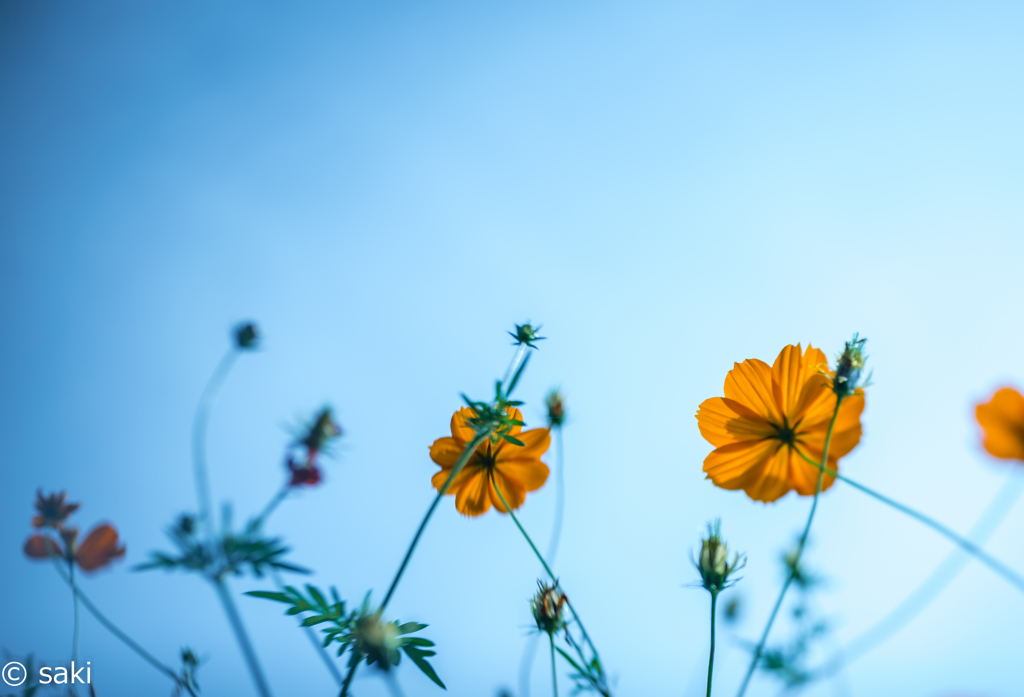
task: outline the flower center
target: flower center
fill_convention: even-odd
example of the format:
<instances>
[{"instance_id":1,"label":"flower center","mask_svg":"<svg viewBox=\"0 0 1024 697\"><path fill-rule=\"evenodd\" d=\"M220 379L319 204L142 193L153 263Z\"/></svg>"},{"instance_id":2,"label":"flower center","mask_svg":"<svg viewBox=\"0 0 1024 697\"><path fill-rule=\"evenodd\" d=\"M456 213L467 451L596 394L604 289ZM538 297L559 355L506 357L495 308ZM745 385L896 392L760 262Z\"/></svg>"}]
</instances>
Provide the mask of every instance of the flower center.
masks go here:
<instances>
[{"instance_id":1,"label":"flower center","mask_svg":"<svg viewBox=\"0 0 1024 697\"><path fill-rule=\"evenodd\" d=\"M782 426L778 425L772 424L776 431L776 435L773 437L792 447L795 443L795 433L794 429L789 427L785 422Z\"/></svg>"},{"instance_id":2,"label":"flower center","mask_svg":"<svg viewBox=\"0 0 1024 697\"><path fill-rule=\"evenodd\" d=\"M474 455L474 460L476 464L488 471L490 471L494 468L496 460L491 448L491 444L487 442L482 449L478 449Z\"/></svg>"}]
</instances>

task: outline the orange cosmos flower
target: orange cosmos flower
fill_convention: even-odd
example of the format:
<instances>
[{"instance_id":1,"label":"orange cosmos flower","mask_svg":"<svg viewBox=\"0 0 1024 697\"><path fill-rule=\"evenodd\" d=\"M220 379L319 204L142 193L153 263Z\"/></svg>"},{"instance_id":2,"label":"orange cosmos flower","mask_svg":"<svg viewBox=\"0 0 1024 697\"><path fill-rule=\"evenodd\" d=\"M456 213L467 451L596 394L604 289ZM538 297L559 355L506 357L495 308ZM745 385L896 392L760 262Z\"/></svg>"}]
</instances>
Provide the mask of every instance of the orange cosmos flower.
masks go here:
<instances>
[{"instance_id":1,"label":"orange cosmos flower","mask_svg":"<svg viewBox=\"0 0 1024 697\"><path fill-rule=\"evenodd\" d=\"M78 532L77 528L62 528L60 536L64 543L63 547L54 539L46 535L36 534L30 537L24 545L24 551L27 556L34 559L62 558L75 563L84 571L93 572L110 564L116 559L124 556L126 549L119 542L119 536L115 528L108 524L100 524L94 528L80 545L76 544Z\"/></svg>"},{"instance_id":2,"label":"orange cosmos flower","mask_svg":"<svg viewBox=\"0 0 1024 697\"><path fill-rule=\"evenodd\" d=\"M1024 460L1024 397L1017 390L1010 388L1002 388L995 392L990 401L976 406L976 418L984 433L983 447L992 455L998 458Z\"/></svg>"},{"instance_id":3,"label":"orange cosmos flower","mask_svg":"<svg viewBox=\"0 0 1024 697\"><path fill-rule=\"evenodd\" d=\"M756 358L735 364L725 380L724 398L716 397L702 402L696 415L701 433L716 449L705 458L703 470L716 486L731 490L743 489L753 500L772 502L794 489L801 495L814 495L819 469L804 460L800 454L820 463L825 439L837 398L832 389L830 374L824 375L819 371L828 367L824 353L809 346L804 353L799 345L785 347L771 367ZM860 416L864 406L863 390L858 389L843 400L835 425L828 455L828 467L837 472L837 461L857 445L861 436ZM826 473L822 480L822 491L833 485L834 477Z\"/></svg>"},{"instance_id":4,"label":"orange cosmos flower","mask_svg":"<svg viewBox=\"0 0 1024 697\"><path fill-rule=\"evenodd\" d=\"M447 493L456 496L456 509L464 515L471 517L482 515L493 506L501 512L507 512L492 482L493 477L509 505L514 511L524 503L527 492L535 491L545 484L550 470L540 459L550 445L549 429L534 429L523 432L521 426L513 426L508 434L523 442L523 447L501 440L489 440L479 445L463 469L453 482ZM434 488L440 491L466 446L477 435L467 420L474 417L474 411L465 406L454 414L451 421L452 436L437 439L430 448L430 458L442 468L431 479ZM522 415L517 408L511 407L508 413L512 419L522 421Z\"/></svg>"}]
</instances>

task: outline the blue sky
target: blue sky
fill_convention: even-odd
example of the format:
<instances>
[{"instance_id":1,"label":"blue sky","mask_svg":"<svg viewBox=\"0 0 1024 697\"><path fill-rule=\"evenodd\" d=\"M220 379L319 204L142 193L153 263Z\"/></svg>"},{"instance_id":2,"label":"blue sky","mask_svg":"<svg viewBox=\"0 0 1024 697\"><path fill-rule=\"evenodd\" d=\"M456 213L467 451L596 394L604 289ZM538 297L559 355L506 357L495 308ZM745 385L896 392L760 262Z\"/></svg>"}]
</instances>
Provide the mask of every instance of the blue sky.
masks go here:
<instances>
[{"instance_id":1,"label":"blue sky","mask_svg":"<svg viewBox=\"0 0 1024 697\"><path fill-rule=\"evenodd\" d=\"M323 486L282 505L270 528L293 543L295 559L350 599L384 591L431 496L428 444L445 433L460 392L485 396L512 354L505 331L525 319L543 323L547 337L520 387L528 422L540 424L542 394L559 384L568 395L566 525L557 569L625 695L702 694L708 601L687 558L705 521L721 515L729 541L748 554L739 637L758 633L781 582L776 556L803 524L809 502L790 496L769 507L704 482L700 464L709 450L692 418L700 401L719 394L733 361L773 358L786 343L811 343L833 355L854 330L866 335L876 383L868 392L862 444L843 463L845 472L966 532L1012 471L981 453L971 408L998 385L1021 384L1022 223L1023 9L1013 3L869 3L846 7L810 3L310 4L285 9L266 3L15 3L0 7L0 445L6 461L0 503L0 647L63 662L70 646L70 598L51 570L22 557L35 488L66 489L83 504L78 524L113 520L128 544L127 563L83 581L84 589L143 644L169 661L186 642L209 659L199 675L206 694L247 694L251 684L212 593L197 579L128 570L165 543L162 529L194 502L189 459L191 412L236 320L255 318L267 339L229 378L210 428L214 497L233 500L240 515L257 511L280 483L288 427L328 402L347 432ZM445 501L390 608L400 619L426 621L440 649L435 664L455 697L514 687L537 565L509 520L495 514L466 521ZM848 694L927 696L1014 694L1024 600L1004 582L973 564L919 620L847 671ZM808 562L830 579L817 598L841 641L854 637L914 588L951 548L942 538L839 484L822 499ZM269 602L239 600L277 693L329 694L333 685L299 632ZM132 695L161 678L87 618L82 643L107 696ZM1024 569L1024 507L1011 514L988 548L1015 568ZM522 523L546 541L555 498L550 486L527 500ZM745 655L731 637L720 648L716 694L736 689ZM426 694L430 684L406 668L400 675L408 694ZM545 662L537 658L533 694L547 694ZM358 683L360 695L386 694L373 675ZM777 693L768 680L755 683L751 696ZM823 684L807 695L837 694Z\"/></svg>"}]
</instances>

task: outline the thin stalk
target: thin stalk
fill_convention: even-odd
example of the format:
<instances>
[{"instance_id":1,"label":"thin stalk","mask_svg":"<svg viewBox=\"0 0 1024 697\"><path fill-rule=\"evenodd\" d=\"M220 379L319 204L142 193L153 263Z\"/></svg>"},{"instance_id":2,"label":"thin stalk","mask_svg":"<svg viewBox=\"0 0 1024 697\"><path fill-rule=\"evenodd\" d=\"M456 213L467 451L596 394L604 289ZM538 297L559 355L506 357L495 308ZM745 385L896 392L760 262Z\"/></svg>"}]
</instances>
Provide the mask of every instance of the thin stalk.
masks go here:
<instances>
[{"instance_id":1,"label":"thin stalk","mask_svg":"<svg viewBox=\"0 0 1024 697\"><path fill-rule=\"evenodd\" d=\"M194 697L196 696L192 688L180 679L174 670L162 663L143 648L105 616L91 601L64 570L56 558L51 557L60 576L70 587L83 605L101 625L149 664L186 690Z\"/></svg>"},{"instance_id":2,"label":"thin stalk","mask_svg":"<svg viewBox=\"0 0 1024 697\"><path fill-rule=\"evenodd\" d=\"M238 350L232 346L224 355L214 371L202 394L194 418L192 439L194 475L199 511L199 520L209 523L212 537L212 521L211 516L212 506L205 452L206 436L210 413L220 388L239 354Z\"/></svg>"},{"instance_id":3,"label":"thin stalk","mask_svg":"<svg viewBox=\"0 0 1024 697\"><path fill-rule=\"evenodd\" d=\"M438 492L420 524L393 580L379 608L379 612L383 612L392 597L403 574L424 531L429 521L440 501L450 488L454 479L462 470L478 446L488 438L490 433L486 432L478 433L475 438L467 444L449 476L442 487Z\"/></svg>"},{"instance_id":4,"label":"thin stalk","mask_svg":"<svg viewBox=\"0 0 1024 697\"><path fill-rule=\"evenodd\" d=\"M714 660L715 644L716 606L717 602L718 590L711 590L710 643L706 696L711 697Z\"/></svg>"},{"instance_id":5,"label":"thin stalk","mask_svg":"<svg viewBox=\"0 0 1024 697\"><path fill-rule=\"evenodd\" d=\"M334 660L327 651L317 634L311 626L303 626L302 629L309 639L311 643L339 687L343 685L343 677ZM284 591L285 585L280 574L276 569L272 569L271 574L275 584L280 591Z\"/></svg>"},{"instance_id":6,"label":"thin stalk","mask_svg":"<svg viewBox=\"0 0 1024 697\"><path fill-rule=\"evenodd\" d=\"M525 343L519 343L512 360L509 365L503 378L502 383L503 390L507 391L507 387L516 370L526 354L528 347Z\"/></svg>"},{"instance_id":7,"label":"thin stalk","mask_svg":"<svg viewBox=\"0 0 1024 697\"><path fill-rule=\"evenodd\" d=\"M260 696L265 697L270 697L271 693L255 652L244 626L242 619L234 602L225 581L217 577L213 582L243 654L253 681Z\"/></svg>"},{"instance_id":8,"label":"thin stalk","mask_svg":"<svg viewBox=\"0 0 1024 697\"><path fill-rule=\"evenodd\" d=\"M553 632L548 633L549 638L550 652L551 668L552 676L553 696L558 697L557 673L556 669L555 650L553 636Z\"/></svg>"},{"instance_id":9,"label":"thin stalk","mask_svg":"<svg viewBox=\"0 0 1024 697\"><path fill-rule=\"evenodd\" d=\"M283 500L287 497L292 488L286 482L268 503L254 521L257 526L262 526Z\"/></svg>"},{"instance_id":10,"label":"thin stalk","mask_svg":"<svg viewBox=\"0 0 1024 697\"><path fill-rule=\"evenodd\" d=\"M837 395L835 408L827 431L820 463L814 463L819 470L813 501L804 530L800 538L790 571L771 613L760 640L755 649L753 657L739 689L738 697L743 696L758 665L772 626L780 609L786 594L795 577L799 567L799 563L808 538L820 496L822 482L825 471L831 438L843 399L843 395ZM797 449L792 449L799 453Z\"/></svg>"},{"instance_id":11,"label":"thin stalk","mask_svg":"<svg viewBox=\"0 0 1024 697\"><path fill-rule=\"evenodd\" d=\"M492 473L491 478L492 485L497 493L503 505L521 533L524 537L547 573L551 580L558 584L558 580L530 537L518 520L513 511L505 499ZM566 603L570 610L585 640L593 652L595 657L599 658L598 652L572 604L570 600L566 597Z\"/></svg>"},{"instance_id":12,"label":"thin stalk","mask_svg":"<svg viewBox=\"0 0 1024 697\"><path fill-rule=\"evenodd\" d=\"M955 548L944 560L923 582L894 609L870 628L838 650L819 668L811 672L810 680L829 677L883 643L898 632L922 612L956 577L967 565L971 557L959 548ZM1012 477L1005 482L969 533L969 538L979 546L985 544L1000 525L1024 491L1024 477Z\"/></svg>"},{"instance_id":13,"label":"thin stalk","mask_svg":"<svg viewBox=\"0 0 1024 697\"><path fill-rule=\"evenodd\" d=\"M74 562L69 560L69 576L74 602L74 621L72 651L72 663L77 662L79 653L80 633L80 606L78 590L74 577Z\"/></svg>"},{"instance_id":14,"label":"thin stalk","mask_svg":"<svg viewBox=\"0 0 1024 697\"><path fill-rule=\"evenodd\" d=\"M394 670L390 669L385 672L384 679L387 684L392 697L404 697L404 695L397 680Z\"/></svg>"},{"instance_id":15,"label":"thin stalk","mask_svg":"<svg viewBox=\"0 0 1024 697\"><path fill-rule=\"evenodd\" d=\"M562 427L557 425L554 430L555 434L556 456L556 496L554 518L551 537L548 548L547 559L554 563L560 540L564 513L565 495L564 472L564 459Z\"/></svg>"},{"instance_id":16,"label":"thin stalk","mask_svg":"<svg viewBox=\"0 0 1024 697\"><path fill-rule=\"evenodd\" d=\"M348 670L341 688L341 692L339 697L347 697L351 683L354 677L360 661L355 661L353 657L350 661Z\"/></svg>"}]
</instances>

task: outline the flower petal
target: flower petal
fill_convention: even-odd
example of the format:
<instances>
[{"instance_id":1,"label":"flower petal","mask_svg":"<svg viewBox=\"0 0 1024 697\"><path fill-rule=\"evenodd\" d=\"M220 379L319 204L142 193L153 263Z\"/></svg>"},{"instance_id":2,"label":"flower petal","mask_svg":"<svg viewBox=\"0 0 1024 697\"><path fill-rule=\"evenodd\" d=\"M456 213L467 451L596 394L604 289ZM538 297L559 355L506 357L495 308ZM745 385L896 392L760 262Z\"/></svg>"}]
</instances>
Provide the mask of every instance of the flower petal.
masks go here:
<instances>
[{"instance_id":1,"label":"flower petal","mask_svg":"<svg viewBox=\"0 0 1024 697\"><path fill-rule=\"evenodd\" d=\"M453 467L461 456L465 447L466 443L453 437L443 437L434 441L430 448L430 456L433 461L443 467Z\"/></svg>"},{"instance_id":2,"label":"flower petal","mask_svg":"<svg viewBox=\"0 0 1024 697\"><path fill-rule=\"evenodd\" d=\"M454 413L450 425L451 432L453 438L463 444L470 442L476 435L475 431L472 426L468 423L468 419L475 417L475 412L471 409L467 407L463 407Z\"/></svg>"},{"instance_id":3,"label":"flower petal","mask_svg":"<svg viewBox=\"0 0 1024 697\"><path fill-rule=\"evenodd\" d=\"M491 503L489 495L489 484L486 471L481 468L477 467L467 479L461 485L456 495L456 507L459 512L468 517L476 517L484 514L490 509Z\"/></svg>"},{"instance_id":4,"label":"flower petal","mask_svg":"<svg viewBox=\"0 0 1024 697\"><path fill-rule=\"evenodd\" d=\"M709 442L717 447L743 440L763 439L776 433L776 429L764 418L735 400L717 397L706 400L700 404L696 416L701 434Z\"/></svg>"},{"instance_id":5,"label":"flower petal","mask_svg":"<svg viewBox=\"0 0 1024 697\"><path fill-rule=\"evenodd\" d=\"M757 359L748 359L741 363L734 364L734 368L728 372L724 386L724 396L741 404L771 422L782 423L781 413L773 395L771 370L767 364Z\"/></svg>"},{"instance_id":6,"label":"flower petal","mask_svg":"<svg viewBox=\"0 0 1024 697\"><path fill-rule=\"evenodd\" d=\"M834 464L842 457L846 455L859 443L862 433L860 419L865 403L863 392L859 392L844 399L839 411L829 449L829 462ZM808 425L806 421L802 422L797 433L797 442L801 447L802 451L815 461L820 461L826 435L831 417L831 410L827 419L818 420L815 424ZM835 400L834 393L830 392L834 396L829 400L832 405L830 409L834 410Z\"/></svg>"},{"instance_id":7,"label":"flower petal","mask_svg":"<svg viewBox=\"0 0 1024 697\"><path fill-rule=\"evenodd\" d=\"M478 465L471 461L462 470L452 483L447 493L449 495L455 495L467 480L483 469ZM446 466L432 476L431 482L436 491L440 491L454 468Z\"/></svg>"},{"instance_id":8,"label":"flower petal","mask_svg":"<svg viewBox=\"0 0 1024 697\"><path fill-rule=\"evenodd\" d=\"M515 407L508 407L507 410L508 415L513 419L519 421L524 421L521 411ZM522 432L523 426L513 425L507 434L516 437Z\"/></svg>"},{"instance_id":9,"label":"flower petal","mask_svg":"<svg viewBox=\"0 0 1024 697\"><path fill-rule=\"evenodd\" d=\"M508 512L501 500L502 495L513 511L519 509L525 501L526 495L526 491L520 484L506 476L496 469L493 474L494 478L494 483L488 482L488 488L492 502L497 510L504 513ZM501 491L501 497L494 488L495 482Z\"/></svg>"},{"instance_id":10,"label":"flower petal","mask_svg":"<svg viewBox=\"0 0 1024 697\"><path fill-rule=\"evenodd\" d=\"M549 449L551 440L549 431L546 427L512 434L525 444L520 446L504 441L500 441L495 456L496 460L511 459L538 459Z\"/></svg>"},{"instance_id":11,"label":"flower petal","mask_svg":"<svg viewBox=\"0 0 1024 697\"><path fill-rule=\"evenodd\" d=\"M731 490L742 489L753 471L757 470L774 452L780 442L766 439L759 441L742 441L722 446L711 452L704 460L703 470L717 487Z\"/></svg>"},{"instance_id":12,"label":"flower petal","mask_svg":"<svg viewBox=\"0 0 1024 697\"><path fill-rule=\"evenodd\" d=\"M107 565L115 559L124 556L126 550L124 546L119 546L119 537L115 528L108 524L101 524L92 530L79 547L76 557L79 567L84 571L94 571Z\"/></svg>"},{"instance_id":13,"label":"flower petal","mask_svg":"<svg viewBox=\"0 0 1024 697\"><path fill-rule=\"evenodd\" d=\"M977 421L984 431L983 447L992 455L999 458L1024 460L1024 396L1019 392L1011 388L1000 388L993 396L989 402L977 405L975 413Z\"/></svg>"},{"instance_id":14,"label":"flower petal","mask_svg":"<svg viewBox=\"0 0 1024 697\"><path fill-rule=\"evenodd\" d=\"M776 359L772 369L772 381L773 393L790 425L795 424L805 417L805 412L816 407L829 391L828 378L819 371L828 369L827 360L823 352L810 346L802 354L800 344L785 347Z\"/></svg>"},{"instance_id":15,"label":"flower petal","mask_svg":"<svg viewBox=\"0 0 1024 697\"><path fill-rule=\"evenodd\" d=\"M51 538L43 535L35 534L30 537L26 542L24 546L24 553L29 557L35 559L48 559L51 555L57 558L64 558L64 553L57 542Z\"/></svg>"},{"instance_id":16,"label":"flower petal","mask_svg":"<svg viewBox=\"0 0 1024 697\"><path fill-rule=\"evenodd\" d=\"M520 488L525 492L531 492L540 489L546 482L550 472L548 466L536 458L499 459L495 466L496 471L511 482L513 486Z\"/></svg>"}]
</instances>

